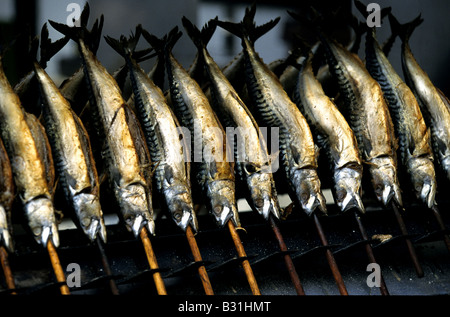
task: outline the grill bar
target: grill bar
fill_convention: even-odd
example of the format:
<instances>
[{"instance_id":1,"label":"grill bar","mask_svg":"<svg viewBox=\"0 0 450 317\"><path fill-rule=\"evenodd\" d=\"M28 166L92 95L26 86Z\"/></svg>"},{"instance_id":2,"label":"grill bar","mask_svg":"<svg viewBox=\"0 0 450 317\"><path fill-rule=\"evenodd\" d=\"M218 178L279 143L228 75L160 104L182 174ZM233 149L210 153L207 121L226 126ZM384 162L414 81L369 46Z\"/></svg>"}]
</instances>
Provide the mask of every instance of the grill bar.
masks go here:
<instances>
[{"instance_id":1,"label":"grill bar","mask_svg":"<svg viewBox=\"0 0 450 317\"><path fill-rule=\"evenodd\" d=\"M272 215L268 217L272 228L277 240L279 244L280 249L283 254L283 257L288 271L292 282L295 288L297 295L305 295L305 293L302 285L296 270L295 266L289 253L280 230L275 220Z\"/></svg>"},{"instance_id":2,"label":"grill bar","mask_svg":"<svg viewBox=\"0 0 450 317\"><path fill-rule=\"evenodd\" d=\"M405 240L408 250L410 256L412 261L418 277L423 277L424 274L423 269L419 261L418 260L416 252L414 247L411 241L408 237L408 231L398 208L394 201L391 205L394 212L395 216Z\"/></svg>"},{"instance_id":3,"label":"grill bar","mask_svg":"<svg viewBox=\"0 0 450 317\"><path fill-rule=\"evenodd\" d=\"M347 290L335 259L332 252L328 247L329 245L318 216L314 212L313 216L315 225L321 241L323 246L326 247L325 252L327 260L341 295L349 295Z\"/></svg>"}]
</instances>

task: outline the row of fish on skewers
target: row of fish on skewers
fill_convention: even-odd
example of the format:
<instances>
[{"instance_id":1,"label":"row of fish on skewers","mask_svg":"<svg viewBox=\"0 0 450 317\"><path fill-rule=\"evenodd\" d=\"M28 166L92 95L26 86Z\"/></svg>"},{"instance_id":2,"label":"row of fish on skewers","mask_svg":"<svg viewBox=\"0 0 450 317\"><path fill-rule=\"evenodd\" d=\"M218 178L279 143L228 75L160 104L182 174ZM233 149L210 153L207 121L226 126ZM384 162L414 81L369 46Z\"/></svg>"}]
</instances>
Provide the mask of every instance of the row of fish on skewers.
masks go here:
<instances>
[{"instance_id":1,"label":"row of fish on skewers","mask_svg":"<svg viewBox=\"0 0 450 317\"><path fill-rule=\"evenodd\" d=\"M137 236L144 226L154 235L153 186L177 225L184 230L189 226L198 231L194 202L201 198L221 227L231 220L236 226L240 226L236 200L236 184L244 184L250 206L267 219L271 214L277 218L283 213L278 202L274 176L270 171L271 159L267 144L260 136L259 125L279 127L281 165L292 200L308 214L318 211L326 215L326 204L318 174L318 152L327 153L332 168L335 200L342 212L353 207L364 213L361 183L363 167L368 169L376 197L386 206L392 201L401 206L402 201L397 172L397 147L402 165L406 167L418 197L429 207L435 204L436 187L434 157L449 176L449 102L417 64L408 46L408 38L421 19L401 26L390 13L391 26L403 41L402 59L407 82L403 83L392 67L375 37L375 29L366 29L366 62L332 39L316 23L317 43L286 59L283 73L279 76L257 55L254 42L277 25L279 18L259 26L254 24L255 6L247 8L242 22L234 23L212 19L201 30L184 17L182 23L199 52L190 70L185 70L172 54L172 49L182 34L176 27L160 39L138 26L130 37L105 38L108 44L124 58L124 66L111 76L95 56L101 37L103 16L88 30L89 4L80 16L80 28L50 21L51 26L66 36L53 43L48 39L47 25L43 27L40 40L31 42L30 57L35 58L39 46L40 60L33 59L33 70L14 89L1 71L0 118L1 136L5 146L2 150L2 194L0 203L2 239L9 249L13 248L9 225L12 202L16 196L21 200L30 228L38 243L46 245L49 239L58 247L59 241L53 200L56 188L61 188L82 229L92 241L98 235L106 242L106 233L100 201L100 179L106 178L127 228ZM83 66L58 88L45 71L46 63L71 39L77 43ZM241 38L243 51L232 63L222 70L214 61L206 48L218 25ZM327 62L320 67L331 75L339 90L339 97L333 99L326 95L312 67L320 52ZM223 128L230 127L245 127L240 143L231 150ZM157 56L156 64L149 73L139 66L140 61ZM191 148L203 154L201 162L186 158L186 149ZM142 35L153 49L136 51L137 43ZM162 89L166 74L170 91L165 95ZM200 144L195 139L195 129L200 129L202 136ZM31 113L38 106L41 120ZM179 127L188 127L186 135ZM125 96L127 82L130 93Z\"/></svg>"}]
</instances>

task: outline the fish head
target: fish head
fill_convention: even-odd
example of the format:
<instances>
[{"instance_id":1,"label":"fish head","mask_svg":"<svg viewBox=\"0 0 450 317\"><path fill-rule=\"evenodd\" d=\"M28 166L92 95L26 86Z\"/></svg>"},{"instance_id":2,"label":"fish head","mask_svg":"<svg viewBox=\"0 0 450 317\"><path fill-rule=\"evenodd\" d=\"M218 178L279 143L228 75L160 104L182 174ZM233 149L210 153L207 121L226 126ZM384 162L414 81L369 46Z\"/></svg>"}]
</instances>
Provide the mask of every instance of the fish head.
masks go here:
<instances>
[{"instance_id":1,"label":"fish head","mask_svg":"<svg viewBox=\"0 0 450 317\"><path fill-rule=\"evenodd\" d=\"M28 220L28 224L37 242L45 247L51 237L54 246L57 247L59 246L59 238L58 229L56 223L54 206L52 200L48 197L42 196L34 199L25 203L24 209L26 216Z\"/></svg>"},{"instance_id":2,"label":"fish head","mask_svg":"<svg viewBox=\"0 0 450 317\"><path fill-rule=\"evenodd\" d=\"M327 214L326 201L321 190L321 184L316 170L311 168L303 168L301 169L296 169L292 172L291 177L291 182L297 198L303 209L307 215L312 215L313 212L318 208L323 214Z\"/></svg>"},{"instance_id":3,"label":"fish head","mask_svg":"<svg viewBox=\"0 0 450 317\"><path fill-rule=\"evenodd\" d=\"M435 198L437 186L436 181L435 171L433 163L430 159L424 157L420 158L410 159L408 162L407 167L416 196L420 200L428 206L428 208L432 208L435 203Z\"/></svg>"},{"instance_id":4,"label":"fish head","mask_svg":"<svg viewBox=\"0 0 450 317\"><path fill-rule=\"evenodd\" d=\"M273 175L262 171L258 171L253 173L247 173L246 178L247 182L247 186L249 190L250 194L250 203L255 210L267 220L270 214L271 214L277 218L280 218L280 213L281 209L277 198L277 194L274 186Z\"/></svg>"},{"instance_id":5,"label":"fish head","mask_svg":"<svg viewBox=\"0 0 450 317\"><path fill-rule=\"evenodd\" d=\"M98 195L93 195L95 194L81 192L73 197L73 206L81 227L83 231L88 237L93 242L97 237L99 235L103 242L106 242L106 229L103 218L103 215Z\"/></svg>"},{"instance_id":6,"label":"fish head","mask_svg":"<svg viewBox=\"0 0 450 317\"><path fill-rule=\"evenodd\" d=\"M231 219L237 227L240 227L240 223L236 201L235 194L235 185L234 181L230 180L223 179L221 180L215 180L207 183L207 195L211 209L211 212L215 218L218 225L222 227Z\"/></svg>"},{"instance_id":7,"label":"fish head","mask_svg":"<svg viewBox=\"0 0 450 317\"><path fill-rule=\"evenodd\" d=\"M334 173L335 187L335 199L336 203L342 212L344 212L350 209L355 208L364 214L365 210L363 203L361 199L361 188L362 170L361 166L356 166L352 167L346 166L336 170Z\"/></svg>"},{"instance_id":8,"label":"fish head","mask_svg":"<svg viewBox=\"0 0 450 317\"><path fill-rule=\"evenodd\" d=\"M164 189L164 196L166 200L166 204L169 211L173 219L177 225L185 232L187 228L190 224L195 233L198 229L197 220L193 205L191 194L188 187L181 183L177 184L173 183Z\"/></svg>"},{"instance_id":9,"label":"fish head","mask_svg":"<svg viewBox=\"0 0 450 317\"><path fill-rule=\"evenodd\" d=\"M116 186L115 193L119 204L120 210L126 226L129 231L133 232L134 236L138 237L142 228L146 226L150 233L154 235L155 233L155 226L153 218L153 210L151 198L145 186L140 183L134 183L124 187L120 187Z\"/></svg>"},{"instance_id":10,"label":"fish head","mask_svg":"<svg viewBox=\"0 0 450 317\"><path fill-rule=\"evenodd\" d=\"M376 197L384 206L388 206L392 199L400 206L402 206L402 201L400 187L398 182L396 165L392 157L380 157L372 160L369 165L369 171L371 175L372 179L372 183Z\"/></svg>"}]
</instances>

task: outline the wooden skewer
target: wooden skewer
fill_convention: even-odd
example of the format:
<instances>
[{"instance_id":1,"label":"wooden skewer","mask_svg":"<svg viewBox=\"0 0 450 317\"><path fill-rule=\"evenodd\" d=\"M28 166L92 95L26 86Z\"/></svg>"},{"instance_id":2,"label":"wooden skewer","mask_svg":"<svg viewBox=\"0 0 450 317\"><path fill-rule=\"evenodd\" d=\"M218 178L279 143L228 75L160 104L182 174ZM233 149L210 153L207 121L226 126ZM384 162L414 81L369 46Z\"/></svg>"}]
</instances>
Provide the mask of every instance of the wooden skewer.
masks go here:
<instances>
[{"instance_id":1,"label":"wooden skewer","mask_svg":"<svg viewBox=\"0 0 450 317\"><path fill-rule=\"evenodd\" d=\"M342 277L332 252L331 251L328 247L328 242L324 233L318 217L315 212L314 214L313 212L313 216L316 228L323 246L326 247L326 257L334 278L338 287L339 291L341 295L348 295L348 293Z\"/></svg>"},{"instance_id":2,"label":"wooden skewer","mask_svg":"<svg viewBox=\"0 0 450 317\"><path fill-rule=\"evenodd\" d=\"M239 258L245 258L247 257L246 253L239 236L233 223L230 219L228 222L228 226L231 236L236 248ZM261 295L260 291L253 273L252 269L248 260L244 259L242 263L248 281L253 294L254 295Z\"/></svg>"},{"instance_id":3,"label":"wooden skewer","mask_svg":"<svg viewBox=\"0 0 450 317\"><path fill-rule=\"evenodd\" d=\"M16 288L14 278L11 269L9 265L8 256L8 254L4 246L0 246L0 257L1 263L5 277L6 283L9 290L13 290ZM14 291L11 291L11 294L15 295L18 294Z\"/></svg>"},{"instance_id":4,"label":"wooden skewer","mask_svg":"<svg viewBox=\"0 0 450 317\"><path fill-rule=\"evenodd\" d=\"M423 277L424 273L422 268L418 260L418 258L416 254L415 249L411 241L407 236L408 236L408 232L405 224L397 206L394 201L393 203L392 201L392 208L393 210L401 231L407 245L408 251L413 262L414 267L416 271L417 276L419 277Z\"/></svg>"},{"instance_id":5,"label":"wooden skewer","mask_svg":"<svg viewBox=\"0 0 450 317\"><path fill-rule=\"evenodd\" d=\"M294 285L297 295L305 295L305 293L294 265L292 259L289 254L285 253L284 257L285 263L289 273L291 280ZM274 218L271 214L269 217L270 223L280 247L281 252L287 252L288 250L280 231Z\"/></svg>"},{"instance_id":6,"label":"wooden skewer","mask_svg":"<svg viewBox=\"0 0 450 317\"><path fill-rule=\"evenodd\" d=\"M202 262L202 258L196 241L191 226L186 227L186 236L194 258L195 262ZM204 265L199 265L198 270L201 280L203 286L205 291L206 295L214 295L214 294L206 269Z\"/></svg>"},{"instance_id":7,"label":"wooden skewer","mask_svg":"<svg viewBox=\"0 0 450 317\"><path fill-rule=\"evenodd\" d=\"M62 284L60 287L60 291L62 295L70 295L70 292L68 287L66 284L66 278L63 269L62 269L56 249L51 240L49 240L47 244L47 248L50 258L51 262L57 281Z\"/></svg>"},{"instance_id":8,"label":"wooden skewer","mask_svg":"<svg viewBox=\"0 0 450 317\"><path fill-rule=\"evenodd\" d=\"M113 278L112 277L112 271L111 271L107 257L101 242L99 238L96 238L98 248L100 252L103 267L105 271L106 275L110 277L109 281L109 285L111 290L112 295L119 295L119 292L116 284Z\"/></svg>"},{"instance_id":9,"label":"wooden skewer","mask_svg":"<svg viewBox=\"0 0 450 317\"><path fill-rule=\"evenodd\" d=\"M365 246L366 252L371 263L377 263L371 246L369 240L368 236L362 222L360 217L356 209L354 213L362 238L366 241ZM380 293L383 295L389 295L384 279L381 273L380 274Z\"/></svg>"},{"instance_id":10,"label":"wooden skewer","mask_svg":"<svg viewBox=\"0 0 450 317\"><path fill-rule=\"evenodd\" d=\"M147 259L151 269L154 270L153 277L157 291L158 295L167 295L167 294L164 282L159 271L158 272L159 267L156 258L156 256L153 250L150 239L148 235L147 227L143 227L140 233L141 240L143 244L147 257Z\"/></svg>"},{"instance_id":11,"label":"wooden skewer","mask_svg":"<svg viewBox=\"0 0 450 317\"><path fill-rule=\"evenodd\" d=\"M443 234L444 242L447 248L448 252L450 252L450 239L448 235L446 234L445 233L446 228L444 223L441 217L438 207L435 205L431 208L432 210L434 215L438 223L440 229L442 230Z\"/></svg>"}]
</instances>

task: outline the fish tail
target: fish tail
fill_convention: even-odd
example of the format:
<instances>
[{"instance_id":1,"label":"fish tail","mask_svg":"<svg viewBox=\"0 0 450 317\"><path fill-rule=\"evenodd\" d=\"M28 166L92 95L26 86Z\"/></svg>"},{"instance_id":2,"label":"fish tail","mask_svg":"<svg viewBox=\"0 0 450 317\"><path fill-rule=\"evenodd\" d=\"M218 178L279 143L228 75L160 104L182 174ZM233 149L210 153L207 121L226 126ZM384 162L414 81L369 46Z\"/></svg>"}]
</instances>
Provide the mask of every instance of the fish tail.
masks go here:
<instances>
[{"instance_id":1,"label":"fish tail","mask_svg":"<svg viewBox=\"0 0 450 317\"><path fill-rule=\"evenodd\" d=\"M91 30L88 30L87 25L88 19L90 12L89 5L87 1L80 18L80 26L75 26L71 27L65 24L60 23L50 20L48 22L53 28L67 37L77 42L83 40L85 44L87 44L92 52L96 53L99 47L104 21L104 17L102 14L100 18L96 20Z\"/></svg>"},{"instance_id":2,"label":"fish tail","mask_svg":"<svg viewBox=\"0 0 450 317\"><path fill-rule=\"evenodd\" d=\"M414 19L412 21L402 24L395 18L393 14L389 14L389 20L391 28L393 34L398 35L402 41L404 43L408 42L409 39L416 27L418 27L423 21L420 14Z\"/></svg>"},{"instance_id":3,"label":"fish tail","mask_svg":"<svg viewBox=\"0 0 450 317\"><path fill-rule=\"evenodd\" d=\"M213 35L216 29L217 25L218 17L212 19L207 23L204 26L200 31L197 26L196 26L189 20L183 15L182 23L187 32L188 35L192 40L195 46L199 49L206 47Z\"/></svg>"},{"instance_id":4,"label":"fish tail","mask_svg":"<svg viewBox=\"0 0 450 317\"><path fill-rule=\"evenodd\" d=\"M367 9L366 5L361 2L357 0L354 1L355 6L357 9L366 20L369 16L369 11L367 11ZM382 8L380 12L380 16L381 20L390 14L392 9L391 7L384 7L386 8ZM364 23L364 25L365 25L367 26L368 25Z\"/></svg>"},{"instance_id":5,"label":"fish tail","mask_svg":"<svg viewBox=\"0 0 450 317\"><path fill-rule=\"evenodd\" d=\"M121 36L120 39L115 39L109 36L104 37L107 44L111 46L118 54L125 58L131 57L138 63L154 57L157 54L150 54L153 50L152 48L144 49L145 50L136 51L136 47L142 33L142 26L138 25L136 28L136 32L131 34L129 38L124 37L126 36Z\"/></svg>"},{"instance_id":6,"label":"fish tail","mask_svg":"<svg viewBox=\"0 0 450 317\"><path fill-rule=\"evenodd\" d=\"M280 20L280 16L266 23L259 26L256 26L254 19L256 11L256 6L254 2L250 8L246 8L245 13L243 20L239 23L228 22L224 21L217 21L217 24L229 32L241 38L247 37L253 45L260 37L261 37L272 29L277 25Z\"/></svg>"},{"instance_id":7,"label":"fish tail","mask_svg":"<svg viewBox=\"0 0 450 317\"><path fill-rule=\"evenodd\" d=\"M120 55L124 57L134 55L136 47L142 33L142 25L139 24L136 28L136 32L131 34L128 38L122 35L119 39L115 39L109 36L104 37L106 42Z\"/></svg>"},{"instance_id":8,"label":"fish tail","mask_svg":"<svg viewBox=\"0 0 450 317\"><path fill-rule=\"evenodd\" d=\"M49 39L49 31L46 22L41 29L40 50L40 60L39 62L42 67L46 68L48 61L60 51L68 42L70 38L66 36L54 42ZM37 47L35 52L37 54ZM37 55L32 55L35 56Z\"/></svg>"},{"instance_id":9,"label":"fish tail","mask_svg":"<svg viewBox=\"0 0 450 317\"><path fill-rule=\"evenodd\" d=\"M182 32L178 30L178 26L175 26L171 31L163 37L159 38L145 30L146 29L142 29L142 35L146 40L152 47L159 56L164 56L165 52L171 52L176 43L180 38L182 36Z\"/></svg>"}]
</instances>

